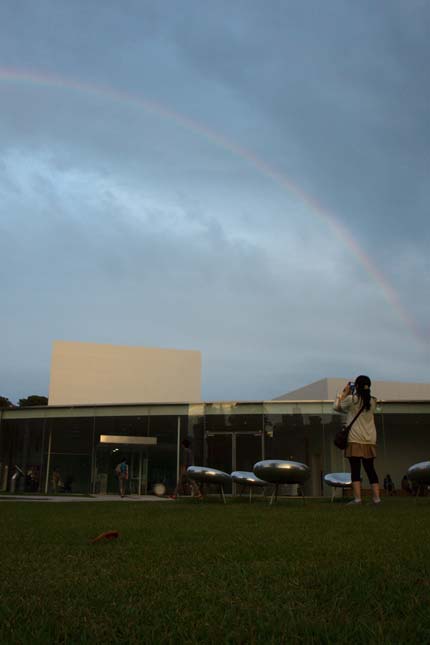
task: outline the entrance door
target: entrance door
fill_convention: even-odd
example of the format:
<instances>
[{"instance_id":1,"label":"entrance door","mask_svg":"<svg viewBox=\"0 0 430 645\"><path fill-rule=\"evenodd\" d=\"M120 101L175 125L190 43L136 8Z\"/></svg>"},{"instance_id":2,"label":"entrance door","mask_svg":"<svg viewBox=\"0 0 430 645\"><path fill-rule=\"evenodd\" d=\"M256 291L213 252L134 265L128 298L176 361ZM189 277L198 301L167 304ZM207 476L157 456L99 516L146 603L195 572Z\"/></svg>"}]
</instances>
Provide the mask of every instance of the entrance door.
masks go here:
<instances>
[{"instance_id":1,"label":"entrance door","mask_svg":"<svg viewBox=\"0 0 430 645\"><path fill-rule=\"evenodd\" d=\"M129 474L128 489L130 494L135 494L139 495L143 494L147 494L148 482L148 459L144 450L140 449L138 450L131 451L129 465Z\"/></svg>"},{"instance_id":2,"label":"entrance door","mask_svg":"<svg viewBox=\"0 0 430 645\"><path fill-rule=\"evenodd\" d=\"M100 494L115 494L119 493L119 485L115 470L116 466L125 458L127 462L129 470L129 478L127 482L127 494L132 494L137 495L146 494L148 482L148 460L145 449L141 447L128 446L104 445L100 444L98 448L96 457L95 488L94 492Z\"/></svg>"}]
</instances>

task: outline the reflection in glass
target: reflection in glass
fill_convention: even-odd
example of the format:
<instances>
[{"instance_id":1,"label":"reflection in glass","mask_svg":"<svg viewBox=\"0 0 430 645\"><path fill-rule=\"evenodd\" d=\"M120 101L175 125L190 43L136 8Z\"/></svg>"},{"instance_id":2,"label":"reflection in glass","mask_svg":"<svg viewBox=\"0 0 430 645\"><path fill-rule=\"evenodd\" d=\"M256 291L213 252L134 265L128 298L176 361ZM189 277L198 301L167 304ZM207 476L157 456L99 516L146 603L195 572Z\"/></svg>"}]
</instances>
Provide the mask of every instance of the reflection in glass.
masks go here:
<instances>
[{"instance_id":1,"label":"reflection in glass","mask_svg":"<svg viewBox=\"0 0 430 645\"><path fill-rule=\"evenodd\" d=\"M235 470L251 471L254 463L266 459L281 459L303 462L311 468L311 476L305 488L306 495L330 494L330 490L322 484L323 474L349 471L349 463L333 443L334 435L344 421L344 416L333 411L330 403L301 402L276 405L268 402L261 404L222 403L192 406L193 414L189 417L175 413L159 415L160 410L156 405L143 415L128 416L119 408L109 416L97 416L105 411L100 405L93 416L92 410L60 409L56 418L56 409L46 409L47 418L31 418L32 412L27 410L24 417L19 410L2 413L0 431L0 488L4 491L11 491L11 478L18 465L23 474L15 480L17 492L52 493L54 468L59 474L62 491L76 493L118 492L114 469L121 457L125 456L129 462L130 476L129 491L135 493L149 492L155 483L164 483L169 491L175 489L178 464L178 440L187 436L192 440L195 464L211 466L228 473ZM381 480L389 474L394 483L397 494L406 494L400 483L410 466L430 458L429 403L382 403L375 416L378 438L376 468ZM157 439L157 446L100 445L100 434L136 437L153 437ZM90 415L77 417L82 412Z\"/></svg>"}]
</instances>

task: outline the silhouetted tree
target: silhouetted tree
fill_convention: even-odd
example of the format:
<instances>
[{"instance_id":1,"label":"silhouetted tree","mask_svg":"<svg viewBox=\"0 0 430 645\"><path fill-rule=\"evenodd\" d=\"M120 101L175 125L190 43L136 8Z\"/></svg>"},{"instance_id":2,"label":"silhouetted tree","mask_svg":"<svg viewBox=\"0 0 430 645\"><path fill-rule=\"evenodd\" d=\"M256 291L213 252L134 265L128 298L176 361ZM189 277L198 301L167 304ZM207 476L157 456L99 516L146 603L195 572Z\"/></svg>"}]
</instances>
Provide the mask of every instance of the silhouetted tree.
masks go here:
<instances>
[{"instance_id":1,"label":"silhouetted tree","mask_svg":"<svg viewBox=\"0 0 430 645\"><path fill-rule=\"evenodd\" d=\"M26 407L41 406L48 405L48 398L44 396L35 395L31 395L26 398L19 399L19 407Z\"/></svg>"},{"instance_id":2,"label":"silhouetted tree","mask_svg":"<svg viewBox=\"0 0 430 645\"><path fill-rule=\"evenodd\" d=\"M15 407L13 403L6 397L2 396L0 396L0 409L8 409L13 408Z\"/></svg>"}]
</instances>

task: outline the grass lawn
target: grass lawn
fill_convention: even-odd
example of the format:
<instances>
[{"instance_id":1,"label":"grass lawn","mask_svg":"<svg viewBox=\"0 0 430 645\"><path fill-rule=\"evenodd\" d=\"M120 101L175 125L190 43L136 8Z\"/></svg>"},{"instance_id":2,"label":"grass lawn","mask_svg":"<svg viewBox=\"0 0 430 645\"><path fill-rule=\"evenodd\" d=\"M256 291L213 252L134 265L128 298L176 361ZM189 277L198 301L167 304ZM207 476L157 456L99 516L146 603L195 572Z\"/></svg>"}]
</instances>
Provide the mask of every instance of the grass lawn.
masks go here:
<instances>
[{"instance_id":1,"label":"grass lawn","mask_svg":"<svg viewBox=\"0 0 430 645\"><path fill-rule=\"evenodd\" d=\"M214 501L204 502L180 501L168 503L73 503L65 504L0 502L0 642L5 645L16 643L198 643L320 643L371 644L430 643L430 499L387 499L378 509L369 505L357 508L320 501L309 501L305 506L296 500L282 501L271 509L261 501L230 501L226 506ZM89 539L108 529L119 529L120 539L91 545Z\"/></svg>"}]
</instances>

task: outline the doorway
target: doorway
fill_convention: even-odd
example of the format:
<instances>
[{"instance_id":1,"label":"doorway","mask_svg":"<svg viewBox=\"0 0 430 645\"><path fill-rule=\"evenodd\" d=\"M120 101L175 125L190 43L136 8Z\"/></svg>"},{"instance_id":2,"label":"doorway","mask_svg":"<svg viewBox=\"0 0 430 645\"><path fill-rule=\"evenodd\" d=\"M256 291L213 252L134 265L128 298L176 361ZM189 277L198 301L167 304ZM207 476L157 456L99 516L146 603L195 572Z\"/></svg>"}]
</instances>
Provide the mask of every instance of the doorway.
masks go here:
<instances>
[{"instance_id":1,"label":"doorway","mask_svg":"<svg viewBox=\"0 0 430 645\"><path fill-rule=\"evenodd\" d=\"M126 459L129 471L129 477L127 483L127 494L138 495L143 495L147 494L148 486L148 458L146 450L140 446L129 446L112 444L108 445L100 444L97 448L94 483L94 493L104 495L118 494L119 490L118 480L115 470L116 466L124 459Z\"/></svg>"}]
</instances>

